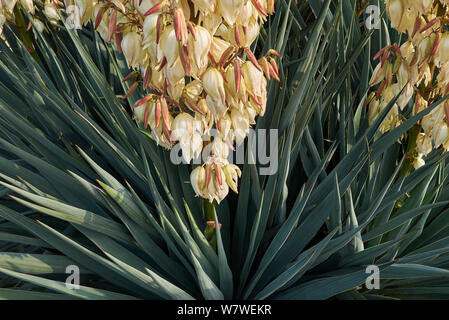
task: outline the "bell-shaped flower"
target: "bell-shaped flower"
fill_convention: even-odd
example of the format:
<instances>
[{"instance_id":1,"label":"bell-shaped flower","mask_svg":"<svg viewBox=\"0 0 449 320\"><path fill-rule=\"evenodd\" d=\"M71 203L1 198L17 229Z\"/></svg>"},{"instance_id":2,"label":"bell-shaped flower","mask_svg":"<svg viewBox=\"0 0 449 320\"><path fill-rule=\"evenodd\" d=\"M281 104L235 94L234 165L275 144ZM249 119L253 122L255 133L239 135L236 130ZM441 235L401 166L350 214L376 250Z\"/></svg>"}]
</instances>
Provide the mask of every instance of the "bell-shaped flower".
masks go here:
<instances>
[{"instance_id":1,"label":"bell-shaped flower","mask_svg":"<svg viewBox=\"0 0 449 320\"><path fill-rule=\"evenodd\" d=\"M33 0L20 0L21 5L25 8L24 9L32 15L36 14L35 13L35 8ZM96 1L90 1L92 4L92 8Z\"/></svg>"},{"instance_id":2,"label":"bell-shaped flower","mask_svg":"<svg viewBox=\"0 0 449 320\"><path fill-rule=\"evenodd\" d=\"M160 49L158 53L160 55L159 58L166 57L168 66L172 66L176 61L179 57L179 46L174 28L172 25L166 27L166 29L162 32L159 45Z\"/></svg>"},{"instance_id":3,"label":"bell-shaped flower","mask_svg":"<svg viewBox=\"0 0 449 320\"><path fill-rule=\"evenodd\" d=\"M231 189L237 194L238 194L238 180L241 176L241 172L240 168L236 165L232 164L228 164L223 167L223 171L225 175L226 179L226 182Z\"/></svg>"},{"instance_id":4,"label":"bell-shaped flower","mask_svg":"<svg viewBox=\"0 0 449 320\"><path fill-rule=\"evenodd\" d=\"M181 113L173 120L171 139L174 141L179 141L182 151L182 155L185 161L188 163L193 159L200 155L203 147L202 133L201 126L201 122L196 121L192 116L187 113Z\"/></svg>"},{"instance_id":5,"label":"bell-shaped flower","mask_svg":"<svg viewBox=\"0 0 449 320\"><path fill-rule=\"evenodd\" d=\"M398 28L401 24L402 19L405 11L405 7L403 1L404 0L392 0L387 2L387 6L386 10L391 23L392 28Z\"/></svg>"},{"instance_id":6,"label":"bell-shaped flower","mask_svg":"<svg viewBox=\"0 0 449 320\"><path fill-rule=\"evenodd\" d=\"M212 37L207 29L197 25L194 29L195 37L192 36L192 34L189 34L189 44L191 60L195 63L193 64L194 68L194 73L198 74L202 73L207 66L208 62L208 54L210 50L212 42Z\"/></svg>"},{"instance_id":7,"label":"bell-shaped flower","mask_svg":"<svg viewBox=\"0 0 449 320\"><path fill-rule=\"evenodd\" d=\"M265 112L267 99L267 81L262 71L257 68L252 62L247 61L243 64L242 69L243 76L246 86L246 88L250 95L252 100L255 104L254 107L258 109L259 115L263 116Z\"/></svg>"},{"instance_id":8,"label":"bell-shaped flower","mask_svg":"<svg viewBox=\"0 0 449 320\"><path fill-rule=\"evenodd\" d=\"M53 23L57 23L60 19L60 17L58 13L58 11L55 4L48 1L46 1L44 5L44 13L47 18Z\"/></svg>"},{"instance_id":9,"label":"bell-shaped flower","mask_svg":"<svg viewBox=\"0 0 449 320\"><path fill-rule=\"evenodd\" d=\"M250 125L249 118L247 114L235 108L234 107L231 111L231 117L233 133L235 137L237 145L241 145L248 134L249 133Z\"/></svg>"},{"instance_id":10,"label":"bell-shaped flower","mask_svg":"<svg viewBox=\"0 0 449 320\"><path fill-rule=\"evenodd\" d=\"M449 32L444 32L442 35L437 53L436 53L434 61L436 66L440 67L448 62L449 62Z\"/></svg>"},{"instance_id":11,"label":"bell-shaped flower","mask_svg":"<svg viewBox=\"0 0 449 320\"><path fill-rule=\"evenodd\" d=\"M190 175L191 184L195 192L196 196L199 196L204 198L206 197L204 191L204 190L206 186L206 171L204 167L203 166L199 166L193 170Z\"/></svg>"},{"instance_id":12,"label":"bell-shaped flower","mask_svg":"<svg viewBox=\"0 0 449 320\"><path fill-rule=\"evenodd\" d=\"M146 55L142 48L141 43L141 38L139 34L134 31L126 33L123 37L121 44L122 50L127 62L129 67L137 67L144 59Z\"/></svg>"},{"instance_id":13,"label":"bell-shaped flower","mask_svg":"<svg viewBox=\"0 0 449 320\"><path fill-rule=\"evenodd\" d=\"M218 101L224 104L225 102L225 97L224 80L222 75L218 69L211 67L204 72L202 79L203 85L206 92L213 100Z\"/></svg>"},{"instance_id":14,"label":"bell-shaped flower","mask_svg":"<svg viewBox=\"0 0 449 320\"><path fill-rule=\"evenodd\" d=\"M228 25L233 26L235 23L240 10L241 10L243 4L243 0L221 0L219 1L218 2L218 6L219 12L223 17L225 21Z\"/></svg>"},{"instance_id":15,"label":"bell-shaped flower","mask_svg":"<svg viewBox=\"0 0 449 320\"><path fill-rule=\"evenodd\" d=\"M192 0L196 10L199 11L197 10L207 13L213 13L215 10L217 2L217 0Z\"/></svg>"},{"instance_id":16,"label":"bell-shaped flower","mask_svg":"<svg viewBox=\"0 0 449 320\"><path fill-rule=\"evenodd\" d=\"M15 6L17 2L17 0L1 0L0 3L0 9L4 9L5 11L6 12L12 14Z\"/></svg>"},{"instance_id":17,"label":"bell-shaped flower","mask_svg":"<svg viewBox=\"0 0 449 320\"><path fill-rule=\"evenodd\" d=\"M229 155L229 146L222 140L220 136L215 136L213 141L212 144L211 153L212 151L213 156L218 157L223 159L227 159Z\"/></svg>"},{"instance_id":18,"label":"bell-shaped flower","mask_svg":"<svg viewBox=\"0 0 449 320\"><path fill-rule=\"evenodd\" d=\"M442 121L441 120L433 130L432 135L432 137L434 141L435 148L438 148L448 139L449 135L449 128L446 122Z\"/></svg>"}]
</instances>

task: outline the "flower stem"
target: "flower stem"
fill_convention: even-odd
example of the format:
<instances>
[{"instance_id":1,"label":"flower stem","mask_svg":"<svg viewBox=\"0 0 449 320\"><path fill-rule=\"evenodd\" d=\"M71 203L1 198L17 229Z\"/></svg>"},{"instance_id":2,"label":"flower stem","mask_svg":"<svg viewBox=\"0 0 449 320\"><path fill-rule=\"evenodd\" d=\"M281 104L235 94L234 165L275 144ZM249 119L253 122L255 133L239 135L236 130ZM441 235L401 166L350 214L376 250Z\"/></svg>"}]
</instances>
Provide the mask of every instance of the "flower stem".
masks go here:
<instances>
[{"instance_id":1,"label":"flower stem","mask_svg":"<svg viewBox=\"0 0 449 320\"><path fill-rule=\"evenodd\" d=\"M401 169L400 174L401 175L405 174L409 174L414 162L417 138L421 130L421 126L417 125L414 126L414 127L410 129L409 133L408 142L406 153L406 158Z\"/></svg>"},{"instance_id":2,"label":"flower stem","mask_svg":"<svg viewBox=\"0 0 449 320\"><path fill-rule=\"evenodd\" d=\"M216 251L216 233L215 228L209 225L207 225L205 230L204 233L205 236L212 248ZM215 221L215 203L217 202L213 201L212 203L207 200L205 200L206 213L207 221ZM215 226L218 227L220 226Z\"/></svg>"}]
</instances>

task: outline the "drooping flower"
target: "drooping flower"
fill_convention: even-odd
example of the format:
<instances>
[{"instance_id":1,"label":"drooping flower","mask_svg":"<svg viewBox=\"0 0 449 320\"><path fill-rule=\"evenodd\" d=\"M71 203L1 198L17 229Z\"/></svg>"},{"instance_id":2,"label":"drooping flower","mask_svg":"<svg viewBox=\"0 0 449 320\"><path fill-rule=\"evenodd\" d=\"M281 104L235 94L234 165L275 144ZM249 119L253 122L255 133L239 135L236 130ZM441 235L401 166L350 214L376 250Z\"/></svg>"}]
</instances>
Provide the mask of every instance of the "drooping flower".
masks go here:
<instances>
[{"instance_id":1,"label":"drooping flower","mask_svg":"<svg viewBox=\"0 0 449 320\"><path fill-rule=\"evenodd\" d=\"M171 137L173 141L179 141L182 151L182 155L185 161L188 163L194 158L198 157L201 153L203 146L202 133L201 126L202 128L201 122L196 121L192 116L186 113L181 113L173 120L173 125Z\"/></svg>"}]
</instances>

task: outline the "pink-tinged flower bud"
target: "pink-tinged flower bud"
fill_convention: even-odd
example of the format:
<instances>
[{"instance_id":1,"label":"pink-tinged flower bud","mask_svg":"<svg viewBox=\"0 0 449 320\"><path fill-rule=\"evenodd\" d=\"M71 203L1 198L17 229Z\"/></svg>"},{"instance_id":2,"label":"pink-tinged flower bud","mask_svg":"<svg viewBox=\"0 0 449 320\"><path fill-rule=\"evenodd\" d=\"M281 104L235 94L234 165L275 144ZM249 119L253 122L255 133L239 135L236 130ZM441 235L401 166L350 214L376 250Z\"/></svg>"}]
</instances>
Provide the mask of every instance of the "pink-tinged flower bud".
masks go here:
<instances>
[{"instance_id":1,"label":"pink-tinged flower bud","mask_svg":"<svg viewBox=\"0 0 449 320\"><path fill-rule=\"evenodd\" d=\"M121 46L129 67L136 67L142 62L145 57L145 54L142 48L141 43L141 39L140 35L136 32L132 31L125 34L122 39Z\"/></svg>"},{"instance_id":2,"label":"pink-tinged flower bud","mask_svg":"<svg viewBox=\"0 0 449 320\"><path fill-rule=\"evenodd\" d=\"M133 4L133 6L142 16L152 8L158 4L162 2L162 0L132 0Z\"/></svg>"},{"instance_id":3,"label":"pink-tinged flower bud","mask_svg":"<svg viewBox=\"0 0 449 320\"><path fill-rule=\"evenodd\" d=\"M225 104L225 93L223 75L215 68L211 67L207 69L202 78L203 86L206 92L213 100L221 102L223 104Z\"/></svg>"},{"instance_id":4,"label":"pink-tinged flower bud","mask_svg":"<svg viewBox=\"0 0 449 320\"><path fill-rule=\"evenodd\" d=\"M94 9L95 24L95 28L100 35L101 37L104 41L108 41L108 34L109 16L109 12L105 12L104 8L101 4L97 4Z\"/></svg>"},{"instance_id":5,"label":"pink-tinged flower bud","mask_svg":"<svg viewBox=\"0 0 449 320\"><path fill-rule=\"evenodd\" d=\"M186 46L188 39L188 34L187 25L183 10L180 8L175 8L173 14L173 18L174 28L177 40L180 42L182 46Z\"/></svg>"},{"instance_id":6,"label":"pink-tinged flower bud","mask_svg":"<svg viewBox=\"0 0 449 320\"><path fill-rule=\"evenodd\" d=\"M378 84L384 80L385 78L385 73L382 67L381 68L381 63L379 63L374 70L371 78L369 84L370 86L374 86Z\"/></svg>"},{"instance_id":7,"label":"pink-tinged flower bud","mask_svg":"<svg viewBox=\"0 0 449 320\"><path fill-rule=\"evenodd\" d=\"M204 167L200 166L199 166L192 171L190 177L191 183L196 195L196 196L205 197L204 190L206 186L206 171Z\"/></svg>"},{"instance_id":8,"label":"pink-tinged flower bud","mask_svg":"<svg viewBox=\"0 0 449 320\"><path fill-rule=\"evenodd\" d=\"M156 116L156 106L155 102L151 98L153 97L150 95L140 101L134 109L134 119L146 129L148 126L152 128L156 128L156 121L157 123Z\"/></svg>"},{"instance_id":9,"label":"pink-tinged flower bud","mask_svg":"<svg viewBox=\"0 0 449 320\"><path fill-rule=\"evenodd\" d=\"M172 141L179 141L182 151L182 155L185 161L188 163L193 159L200 155L203 147L203 143L201 131L201 122L196 121L192 116L186 113L180 113L173 121L171 137Z\"/></svg>"},{"instance_id":10,"label":"pink-tinged flower bud","mask_svg":"<svg viewBox=\"0 0 449 320\"><path fill-rule=\"evenodd\" d=\"M242 100L246 101L247 97L246 96L246 86L243 77L242 66L240 60L236 59L233 64L229 65L229 66L226 70L226 77L225 86L227 90L227 98L229 99L231 98L235 100Z\"/></svg>"}]
</instances>

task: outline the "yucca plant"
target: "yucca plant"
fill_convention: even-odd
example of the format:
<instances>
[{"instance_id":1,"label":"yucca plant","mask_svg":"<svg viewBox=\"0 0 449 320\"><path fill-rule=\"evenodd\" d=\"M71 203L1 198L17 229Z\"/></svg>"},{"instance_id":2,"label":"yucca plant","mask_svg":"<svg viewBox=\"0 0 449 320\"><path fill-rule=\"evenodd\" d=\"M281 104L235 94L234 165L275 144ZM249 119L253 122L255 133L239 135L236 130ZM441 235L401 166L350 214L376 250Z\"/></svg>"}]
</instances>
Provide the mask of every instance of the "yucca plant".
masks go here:
<instances>
[{"instance_id":1,"label":"yucca plant","mask_svg":"<svg viewBox=\"0 0 449 320\"><path fill-rule=\"evenodd\" d=\"M373 69L372 58L382 47L401 40L384 17L380 30L360 27L362 3L347 0L305 1L275 1L275 14L269 17L252 49L258 54L273 48L279 52L280 82L269 82L266 115L258 119L256 129L278 129L278 172L269 176L260 175L261 164L252 164L247 151L238 195L230 195L215 207L195 196L189 177L194 165L173 165L168 152L159 147L132 118L132 107L144 94L139 88L125 99L120 99L130 90L130 84L121 80L130 72L127 64L114 45L103 42L91 23L79 31L45 21L45 30L30 29L24 45L24 33L4 26L4 38L0 43L0 143L0 299L384 299L449 298L449 188L445 163L446 153L436 149L426 157L426 164L417 170L411 168L406 144L399 138L408 136L418 122L444 101L444 97L414 116L409 105L403 112L408 119L388 133L380 134L378 129L398 98L394 98L370 126L365 102ZM378 266L381 281L378 290L365 287L368 265ZM75 290L66 287L67 266L78 266L82 284ZM383 1L375 1L383 12ZM31 18L23 11L24 21Z\"/></svg>"}]
</instances>

